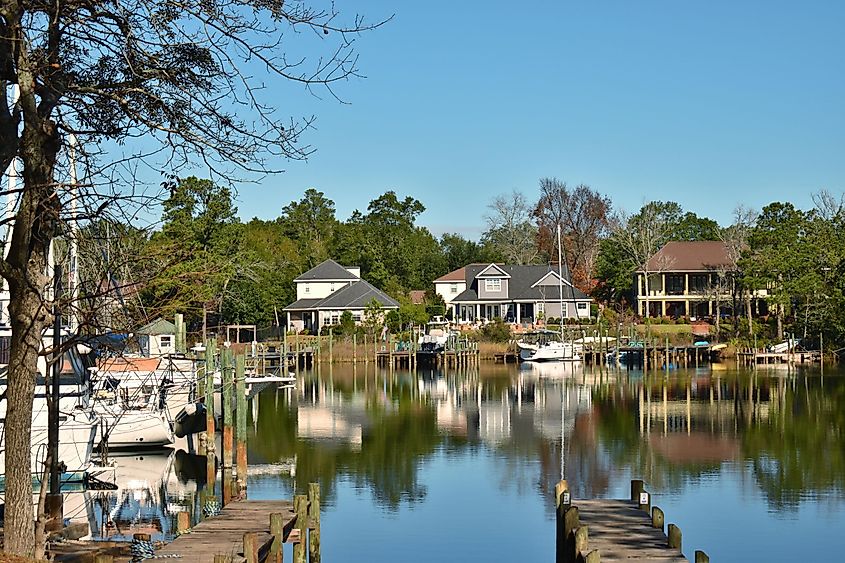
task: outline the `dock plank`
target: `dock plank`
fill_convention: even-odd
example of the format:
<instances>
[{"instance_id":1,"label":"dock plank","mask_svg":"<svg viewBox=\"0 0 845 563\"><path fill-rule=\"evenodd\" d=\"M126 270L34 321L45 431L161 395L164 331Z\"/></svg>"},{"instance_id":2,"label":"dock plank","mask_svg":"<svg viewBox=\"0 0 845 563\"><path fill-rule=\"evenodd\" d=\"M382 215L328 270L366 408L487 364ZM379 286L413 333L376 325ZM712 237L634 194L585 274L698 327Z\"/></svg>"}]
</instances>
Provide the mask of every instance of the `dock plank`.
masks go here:
<instances>
[{"instance_id":1,"label":"dock plank","mask_svg":"<svg viewBox=\"0 0 845 563\"><path fill-rule=\"evenodd\" d=\"M247 532L257 532L259 546L267 546L272 540L270 533L270 513L283 513L285 533L290 534L296 518L292 503L288 501L236 501L224 507L218 516L204 520L191 529L190 533L180 536L161 550L157 551L155 555L162 556L167 555L178 556L180 561L191 562L203 562L212 561L215 555L224 555L232 557L232 563L245 562L243 555L243 535Z\"/></svg>"},{"instance_id":2,"label":"dock plank","mask_svg":"<svg viewBox=\"0 0 845 563\"><path fill-rule=\"evenodd\" d=\"M588 527L589 549L599 549L602 562L628 561L683 562L689 561L678 550L668 547L666 535L659 529L651 527L651 518L630 501L606 499L575 500L572 505L578 506L580 523Z\"/></svg>"}]
</instances>

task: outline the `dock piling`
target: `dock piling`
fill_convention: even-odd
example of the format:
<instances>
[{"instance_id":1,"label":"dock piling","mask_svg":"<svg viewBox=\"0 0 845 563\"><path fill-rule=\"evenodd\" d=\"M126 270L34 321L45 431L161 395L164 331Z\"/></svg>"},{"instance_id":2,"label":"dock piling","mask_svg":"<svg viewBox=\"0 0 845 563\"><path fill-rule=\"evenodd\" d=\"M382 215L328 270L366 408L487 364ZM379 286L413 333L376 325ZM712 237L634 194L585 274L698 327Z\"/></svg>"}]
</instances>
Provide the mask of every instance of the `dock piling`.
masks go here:
<instances>
[{"instance_id":1,"label":"dock piling","mask_svg":"<svg viewBox=\"0 0 845 563\"><path fill-rule=\"evenodd\" d=\"M703 551L699 550L695 551L694 559L695 563L709 563L710 560L708 555Z\"/></svg>"},{"instance_id":2,"label":"dock piling","mask_svg":"<svg viewBox=\"0 0 845 563\"><path fill-rule=\"evenodd\" d=\"M306 495L296 495L294 498L294 511L296 514L296 521L293 527L299 531L299 541L293 545L293 563L306 563L306 546L308 534L308 501Z\"/></svg>"},{"instance_id":3,"label":"dock piling","mask_svg":"<svg viewBox=\"0 0 845 563\"><path fill-rule=\"evenodd\" d=\"M668 543L669 547L677 549L682 551L682 533L680 528L677 525L669 523L668 528Z\"/></svg>"},{"instance_id":4,"label":"dock piling","mask_svg":"<svg viewBox=\"0 0 845 563\"><path fill-rule=\"evenodd\" d=\"M270 516L270 532L273 537L270 560L274 563L282 563L283 559L283 550L284 518L281 513L272 513Z\"/></svg>"},{"instance_id":5,"label":"dock piling","mask_svg":"<svg viewBox=\"0 0 845 563\"><path fill-rule=\"evenodd\" d=\"M309 563L320 563L321 559L320 544L320 485L317 483L309 483L308 496L308 506L309 534L308 547Z\"/></svg>"},{"instance_id":6,"label":"dock piling","mask_svg":"<svg viewBox=\"0 0 845 563\"><path fill-rule=\"evenodd\" d=\"M652 527L659 529L663 532L665 523L665 516L663 511L659 507L655 506L652 509Z\"/></svg>"},{"instance_id":7,"label":"dock piling","mask_svg":"<svg viewBox=\"0 0 845 563\"><path fill-rule=\"evenodd\" d=\"M239 354L236 359L235 366L235 389L237 401L235 436L236 442L237 472L237 478L238 492L240 496L244 496L246 492L247 482L247 473L246 424L247 408L245 381L245 358L243 354Z\"/></svg>"},{"instance_id":8,"label":"dock piling","mask_svg":"<svg viewBox=\"0 0 845 563\"><path fill-rule=\"evenodd\" d=\"M257 536L257 532L246 532L243 536L243 553L246 563L259 563L259 554L258 552L259 548Z\"/></svg>"}]
</instances>

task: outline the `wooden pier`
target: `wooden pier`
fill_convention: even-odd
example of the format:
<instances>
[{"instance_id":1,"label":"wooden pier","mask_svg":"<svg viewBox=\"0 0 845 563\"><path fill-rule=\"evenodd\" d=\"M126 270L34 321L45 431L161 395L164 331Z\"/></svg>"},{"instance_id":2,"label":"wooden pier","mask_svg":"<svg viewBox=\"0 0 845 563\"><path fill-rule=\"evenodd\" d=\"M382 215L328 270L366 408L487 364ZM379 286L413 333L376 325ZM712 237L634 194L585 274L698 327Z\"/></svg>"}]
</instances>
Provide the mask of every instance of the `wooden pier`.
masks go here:
<instances>
[{"instance_id":1,"label":"wooden pier","mask_svg":"<svg viewBox=\"0 0 845 563\"><path fill-rule=\"evenodd\" d=\"M791 365L798 364L821 363L822 359L821 351L817 350L805 350L785 352L770 352L763 350L746 349L738 353L738 357L742 363L749 365Z\"/></svg>"},{"instance_id":2,"label":"wooden pier","mask_svg":"<svg viewBox=\"0 0 845 563\"><path fill-rule=\"evenodd\" d=\"M633 480L631 484L631 498L623 500L602 499L572 500L567 481L563 480L555 486L555 494L557 514L556 535L556 563L571 563L582 562L591 563L626 561L688 562L682 552L682 535L680 527L670 523L664 532L665 515L660 508L651 505L651 497L640 480ZM695 563L709 563L709 557L702 551L695 551Z\"/></svg>"},{"instance_id":3,"label":"wooden pier","mask_svg":"<svg viewBox=\"0 0 845 563\"><path fill-rule=\"evenodd\" d=\"M223 508L218 516L206 519L156 553L159 558L163 556L177 557L182 561L217 561L221 555L233 563L254 560L250 556L250 548L258 553L257 561L268 561L277 535L271 532L271 515L276 515L279 520L280 542L288 542L299 538L299 533L292 534L298 518L290 501L236 501Z\"/></svg>"}]
</instances>

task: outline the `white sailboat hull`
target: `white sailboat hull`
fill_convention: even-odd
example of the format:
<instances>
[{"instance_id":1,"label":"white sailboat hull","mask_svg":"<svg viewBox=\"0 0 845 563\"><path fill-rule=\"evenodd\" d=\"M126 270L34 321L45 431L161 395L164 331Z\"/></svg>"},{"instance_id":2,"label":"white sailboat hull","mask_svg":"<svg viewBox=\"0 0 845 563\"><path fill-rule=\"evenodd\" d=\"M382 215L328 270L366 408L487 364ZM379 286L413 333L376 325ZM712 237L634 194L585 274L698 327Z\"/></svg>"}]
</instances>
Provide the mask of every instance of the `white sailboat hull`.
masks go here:
<instances>
[{"instance_id":1,"label":"white sailboat hull","mask_svg":"<svg viewBox=\"0 0 845 563\"><path fill-rule=\"evenodd\" d=\"M172 445L175 439L171 425L164 411L142 411L138 412L124 411L116 415L102 415L102 423L98 428L96 443L98 443L103 439L104 427L107 434L106 438L109 448L125 448L158 447Z\"/></svg>"},{"instance_id":2,"label":"white sailboat hull","mask_svg":"<svg viewBox=\"0 0 845 563\"><path fill-rule=\"evenodd\" d=\"M568 343L552 341L542 345L518 344L521 361L537 362L548 361L580 361L581 357L573 345Z\"/></svg>"}]
</instances>

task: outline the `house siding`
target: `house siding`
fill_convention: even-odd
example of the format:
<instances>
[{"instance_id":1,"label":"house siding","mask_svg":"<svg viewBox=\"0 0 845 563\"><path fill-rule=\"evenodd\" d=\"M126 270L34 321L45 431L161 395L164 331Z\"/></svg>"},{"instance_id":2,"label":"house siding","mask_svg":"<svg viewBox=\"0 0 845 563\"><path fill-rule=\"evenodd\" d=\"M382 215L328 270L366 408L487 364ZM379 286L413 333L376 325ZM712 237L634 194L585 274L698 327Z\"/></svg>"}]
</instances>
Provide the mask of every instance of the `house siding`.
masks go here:
<instances>
[{"instance_id":1,"label":"house siding","mask_svg":"<svg viewBox=\"0 0 845 563\"><path fill-rule=\"evenodd\" d=\"M495 279L493 278L476 279L477 287L477 292L480 299L492 299L509 300L509 283L508 285L509 280L505 278L494 278L496 279L500 279L501 283L501 287L500 291L488 291L486 288L486 279Z\"/></svg>"}]
</instances>

